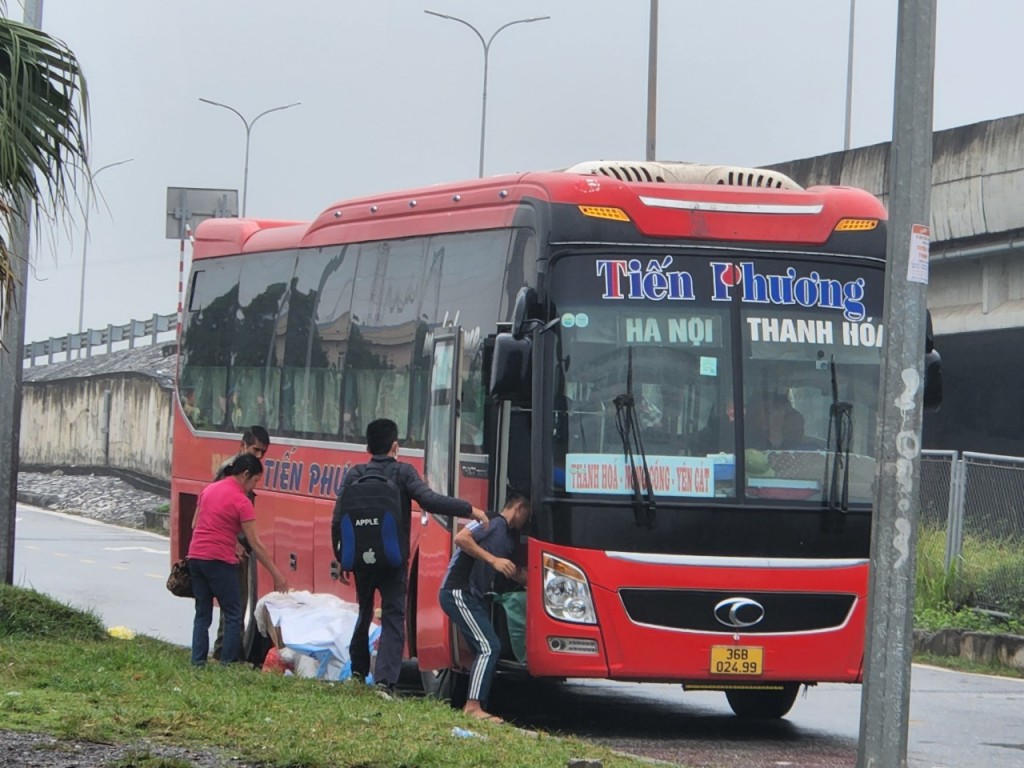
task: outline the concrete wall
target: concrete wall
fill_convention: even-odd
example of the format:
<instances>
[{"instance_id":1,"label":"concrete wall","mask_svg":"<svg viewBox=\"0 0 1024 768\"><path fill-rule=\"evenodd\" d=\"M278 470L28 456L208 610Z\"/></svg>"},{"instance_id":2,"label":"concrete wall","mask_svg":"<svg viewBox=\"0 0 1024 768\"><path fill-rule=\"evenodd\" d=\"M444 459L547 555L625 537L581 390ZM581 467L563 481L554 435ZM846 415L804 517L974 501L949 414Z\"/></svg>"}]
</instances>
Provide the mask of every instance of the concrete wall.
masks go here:
<instances>
[{"instance_id":1,"label":"concrete wall","mask_svg":"<svg viewBox=\"0 0 1024 768\"><path fill-rule=\"evenodd\" d=\"M938 338L954 334L987 332L1024 327L1024 207L1019 203L1024 197L1024 115L1017 115L941 131L934 133L931 209L930 222L932 230L929 285L927 302ZM840 184L866 189L887 203L889 144L885 143L771 166L803 185Z\"/></svg>"},{"instance_id":2,"label":"concrete wall","mask_svg":"<svg viewBox=\"0 0 1024 768\"><path fill-rule=\"evenodd\" d=\"M166 482L170 479L173 392L153 377L135 373L123 373L100 376L25 382L23 387L20 447L20 461L23 466L80 466L103 467L135 473ZM109 390L109 440L106 429L108 422L105 394Z\"/></svg>"},{"instance_id":3,"label":"concrete wall","mask_svg":"<svg viewBox=\"0 0 1024 768\"><path fill-rule=\"evenodd\" d=\"M1014 233L1024 228L1024 209L1018 204L1024 194L1024 115L1017 115L935 132L933 146L931 225L933 251L941 252L945 247L988 240L1005 233ZM888 168L889 142L835 153L777 164L770 167L789 176L802 185L837 184L863 188L887 203L889 189Z\"/></svg>"}]
</instances>

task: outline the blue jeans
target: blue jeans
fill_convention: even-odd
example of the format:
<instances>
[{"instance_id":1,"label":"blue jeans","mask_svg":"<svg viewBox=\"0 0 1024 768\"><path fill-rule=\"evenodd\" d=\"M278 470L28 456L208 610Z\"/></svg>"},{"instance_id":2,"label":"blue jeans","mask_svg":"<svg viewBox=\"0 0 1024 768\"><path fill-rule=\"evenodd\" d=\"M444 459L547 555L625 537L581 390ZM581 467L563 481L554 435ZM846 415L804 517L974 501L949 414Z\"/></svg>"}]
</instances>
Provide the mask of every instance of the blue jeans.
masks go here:
<instances>
[{"instance_id":1,"label":"blue jeans","mask_svg":"<svg viewBox=\"0 0 1024 768\"><path fill-rule=\"evenodd\" d=\"M444 611L460 630L475 655L471 668L467 699L479 701L485 708L489 697L490 688L500 655L500 641L490 619L488 609L483 600L475 596L468 590L454 590L442 589L439 594L439 602Z\"/></svg>"},{"instance_id":2,"label":"blue jeans","mask_svg":"<svg viewBox=\"0 0 1024 768\"><path fill-rule=\"evenodd\" d=\"M242 605L239 591L238 565L216 560L202 560L190 559L189 561L195 604L191 657L192 665L205 665L209 651L209 629L212 623L214 597L218 601L224 620L224 639L221 655L221 662L226 664L238 660L241 649Z\"/></svg>"}]
</instances>

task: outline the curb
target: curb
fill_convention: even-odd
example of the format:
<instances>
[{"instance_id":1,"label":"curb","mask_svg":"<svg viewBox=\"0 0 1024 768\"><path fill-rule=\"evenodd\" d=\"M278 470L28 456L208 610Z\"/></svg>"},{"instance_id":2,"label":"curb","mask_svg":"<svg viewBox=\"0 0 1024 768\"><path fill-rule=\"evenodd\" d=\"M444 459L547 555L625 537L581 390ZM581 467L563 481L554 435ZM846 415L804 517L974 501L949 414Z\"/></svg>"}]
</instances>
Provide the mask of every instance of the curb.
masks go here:
<instances>
[{"instance_id":1,"label":"curb","mask_svg":"<svg viewBox=\"0 0 1024 768\"><path fill-rule=\"evenodd\" d=\"M48 509L53 509L59 504L60 500L58 496L50 494L38 493L27 491L21 491L19 490L16 495L16 501L25 504Z\"/></svg>"},{"instance_id":2,"label":"curb","mask_svg":"<svg viewBox=\"0 0 1024 768\"><path fill-rule=\"evenodd\" d=\"M954 629L934 631L913 630L914 651L939 656L951 656L974 662L1024 671L1024 636L1008 634L993 634Z\"/></svg>"}]
</instances>

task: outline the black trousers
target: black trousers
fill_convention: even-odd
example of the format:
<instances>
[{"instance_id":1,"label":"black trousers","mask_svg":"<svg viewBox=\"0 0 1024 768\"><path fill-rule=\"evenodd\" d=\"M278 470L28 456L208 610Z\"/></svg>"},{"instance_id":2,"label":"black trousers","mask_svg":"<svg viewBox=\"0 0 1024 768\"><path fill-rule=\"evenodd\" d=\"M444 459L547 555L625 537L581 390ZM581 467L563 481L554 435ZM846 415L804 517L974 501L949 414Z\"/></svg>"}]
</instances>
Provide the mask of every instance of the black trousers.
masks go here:
<instances>
[{"instance_id":1,"label":"black trousers","mask_svg":"<svg viewBox=\"0 0 1024 768\"><path fill-rule=\"evenodd\" d=\"M403 567L396 569L369 570L355 573L355 582L359 611L359 618L353 634L349 650L353 673L366 677L370 668L369 632L374 616L374 603L375 593L379 592L381 597L381 630L374 673L375 682L393 685L397 683L400 674L405 640L405 618L407 583L407 570Z\"/></svg>"}]
</instances>

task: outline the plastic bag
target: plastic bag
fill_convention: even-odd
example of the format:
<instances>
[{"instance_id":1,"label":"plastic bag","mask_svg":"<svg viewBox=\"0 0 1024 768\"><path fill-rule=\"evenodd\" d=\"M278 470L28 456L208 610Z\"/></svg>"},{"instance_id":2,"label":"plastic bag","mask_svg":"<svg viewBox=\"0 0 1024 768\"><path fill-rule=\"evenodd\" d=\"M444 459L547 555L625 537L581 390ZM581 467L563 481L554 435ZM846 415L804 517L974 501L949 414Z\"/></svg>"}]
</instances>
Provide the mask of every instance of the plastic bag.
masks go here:
<instances>
[{"instance_id":1,"label":"plastic bag","mask_svg":"<svg viewBox=\"0 0 1024 768\"><path fill-rule=\"evenodd\" d=\"M526 663L526 591L514 591L496 594L494 598L496 602L500 603L504 609L511 647L514 655L519 662Z\"/></svg>"}]
</instances>

